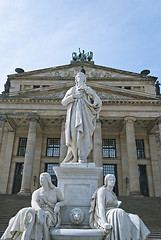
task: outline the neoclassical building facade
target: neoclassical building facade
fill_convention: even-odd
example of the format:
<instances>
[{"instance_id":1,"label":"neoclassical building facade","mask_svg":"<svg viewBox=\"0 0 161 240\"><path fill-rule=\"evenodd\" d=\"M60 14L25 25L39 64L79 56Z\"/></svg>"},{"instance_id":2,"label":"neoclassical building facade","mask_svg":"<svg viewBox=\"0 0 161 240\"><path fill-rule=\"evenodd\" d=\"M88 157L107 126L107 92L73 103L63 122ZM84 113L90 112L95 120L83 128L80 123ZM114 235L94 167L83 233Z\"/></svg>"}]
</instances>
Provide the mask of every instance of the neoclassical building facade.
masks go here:
<instances>
[{"instance_id":1,"label":"neoclassical building facade","mask_svg":"<svg viewBox=\"0 0 161 240\"><path fill-rule=\"evenodd\" d=\"M141 194L145 196L161 197L161 100L160 96L156 94L154 86L157 78L152 76L114 69L97 65L90 61L73 61L68 65L60 66L51 68L9 75L5 89L6 89L0 96L0 193L7 194L14 194L19 193L28 194L34 191L39 185L39 177L40 173L46 171L50 173L54 182L56 183L56 177L53 171L53 166L58 165L62 162L66 154L65 135L65 127L66 107L62 106L61 101L68 89L75 85L74 79L77 72L81 70L82 66L85 69L87 78L87 85L93 88L101 98L103 104L99 119L93 137L93 149L88 158L88 162L95 162L96 166L103 167L103 171L100 180L100 185L102 184L104 175L108 173L114 173L117 179L115 191L119 196L127 196L135 194Z\"/></svg>"}]
</instances>

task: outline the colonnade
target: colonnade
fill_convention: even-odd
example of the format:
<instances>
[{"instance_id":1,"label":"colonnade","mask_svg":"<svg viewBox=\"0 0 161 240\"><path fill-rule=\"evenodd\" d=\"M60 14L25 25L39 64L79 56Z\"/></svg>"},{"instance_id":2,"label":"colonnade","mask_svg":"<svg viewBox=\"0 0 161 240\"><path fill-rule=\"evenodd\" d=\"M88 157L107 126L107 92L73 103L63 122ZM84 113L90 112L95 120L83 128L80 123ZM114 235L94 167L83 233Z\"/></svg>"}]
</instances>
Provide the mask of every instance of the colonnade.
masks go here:
<instances>
[{"instance_id":1,"label":"colonnade","mask_svg":"<svg viewBox=\"0 0 161 240\"><path fill-rule=\"evenodd\" d=\"M140 194L139 178L138 171L138 162L136 153L135 140L135 134L134 123L137 119L134 117L125 117L124 120L125 128L126 144L127 156L129 179L129 187L131 195ZM35 151L35 147L37 128L39 116L30 116L29 119L29 128L28 132L27 141L26 152L24 160L24 167L21 187L20 194L31 194L31 184L32 178L34 157ZM6 147L6 152L0 155L1 165L1 180L3 187L1 188L1 192L6 193L7 189L8 179L9 175L9 171L12 157L12 151L14 142L15 132L14 130L8 130L7 134L4 133L4 127L8 117L4 116L0 116L0 147ZM154 184L155 196L159 195L161 191L157 183L160 179L160 174L158 166L158 161L155 136L152 132L149 136L149 141L153 179ZM101 121L98 119L97 123L93 138L93 156L92 154L93 161L98 167L102 167L102 130ZM67 149L65 143L65 116L62 120L61 132L60 141L60 162L64 159ZM161 118L158 118L157 122L159 130L160 141L161 143Z\"/></svg>"}]
</instances>

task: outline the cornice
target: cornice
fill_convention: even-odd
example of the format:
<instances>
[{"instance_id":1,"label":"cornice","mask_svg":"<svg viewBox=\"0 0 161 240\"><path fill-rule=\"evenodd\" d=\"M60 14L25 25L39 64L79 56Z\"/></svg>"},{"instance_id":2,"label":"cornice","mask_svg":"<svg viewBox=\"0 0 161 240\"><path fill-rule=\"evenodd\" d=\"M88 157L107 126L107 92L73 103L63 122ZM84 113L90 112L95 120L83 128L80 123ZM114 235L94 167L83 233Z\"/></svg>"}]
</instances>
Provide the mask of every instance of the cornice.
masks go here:
<instances>
[{"instance_id":1,"label":"cornice","mask_svg":"<svg viewBox=\"0 0 161 240\"><path fill-rule=\"evenodd\" d=\"M124 77L114 77L110 76L112 77L107 77L93 78L89 77L87 78L87 82L92 81L100 82L101 81L117 82L121 81L126 82L135 82L139 81L144 82L150 82L154 83L156 80L157 79L149 78L138 78L132 77L128 78ZM13 80L20 81L73 81L74 83L75 79L73 76L72 78L64 77L58 76L60 77L43 77L45 76L39 77L33 77L33 76L30 78L23 76L24 77L18 76L10 78Z\"/></svg>"},{"instance_id":2,"label":"cornice","mask_svg":"<svg viewBox=\"0 0 161 240\"><path fill-rule=\"evenodd\" d=\"M148 104L155 105L161 105L161 101L155 100L141 100L129 99L123 100L124 99L113 100L109 99L111 100L102 100L103 104L107 105L112 104L123 104L142 105L150 105ZM47 104L56 103L61 103L61 101L60 100L44 99L0 99L0 103L43 103Z\"/></svg>"}]
</instances>

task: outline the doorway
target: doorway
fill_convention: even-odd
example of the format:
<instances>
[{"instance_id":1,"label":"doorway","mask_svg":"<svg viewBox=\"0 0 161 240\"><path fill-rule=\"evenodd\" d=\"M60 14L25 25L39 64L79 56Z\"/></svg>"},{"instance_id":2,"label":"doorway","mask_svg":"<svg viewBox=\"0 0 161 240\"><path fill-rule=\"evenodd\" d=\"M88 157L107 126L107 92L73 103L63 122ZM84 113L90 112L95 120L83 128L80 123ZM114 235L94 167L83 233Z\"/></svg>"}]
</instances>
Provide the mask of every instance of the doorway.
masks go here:
<instances>
[{"instance_id":1,"label":"doorway","mask_svg":"<svg viewBox=\"0 0 161 240\"><path fill-rule=\"evenodd\" d=\"M16 166L14 178L14 182L13 187L12 194L16 194L20 191L21 187L22 177L23 173L24 163L16 163Z\"/></svg>"},{"instance_id":2,"label":"doorway","mask_svg":"<svg viewBox=\"0 0 161 240\"><path fill-rule=\"evenodd\" d=\"M147 178L146 165L139 165L138 168L139 174L140 190L141 194L144 196L149 196L148 183Z\"/></svg>"}]
</instances>

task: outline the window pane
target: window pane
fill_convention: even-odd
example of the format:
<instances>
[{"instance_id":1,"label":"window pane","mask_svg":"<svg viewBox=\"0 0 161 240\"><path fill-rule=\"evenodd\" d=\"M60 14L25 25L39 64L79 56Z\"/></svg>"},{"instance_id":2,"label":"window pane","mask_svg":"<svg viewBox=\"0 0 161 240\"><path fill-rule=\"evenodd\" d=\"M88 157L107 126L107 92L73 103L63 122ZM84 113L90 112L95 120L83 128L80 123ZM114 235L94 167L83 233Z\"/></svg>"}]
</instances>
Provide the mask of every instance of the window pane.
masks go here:
<instances>
[{"instance_id":1,"label":"window pane","mask_svg":"<svg viewBox=\"0 0 161 240\"><path fill-rule=\"evenodd\" d=\"M117 175L117 165L113 164L114 165L110 164L112 165L108 164L104 164L103 167L103 179L104 181L104 177L108 174L112 174L115 175L116 179L116 182L113 190L116 194L117 196L118 194L118 190Z\"/></svg>"},{"instance_id":2,"label":"window pane","mask_svg":"<svg viewBox=\"0 0 161 240\"><path fill-rule=\"evenodd\" d=\"M46 155L51 157L52 156L59 156L60 148L60 139L58 138L48 138L47 141L47 148Z\"/></svg>"},{"instance_id":3,"label":"window pane","mask_svg":"<svg viewBox=\"0 0 161 240\"><path fill-rule=\"evenodd\" d=\"M19 142L18 151L17 155L20 156L25 156L27 142L27 138L19 138Z\"/></svg>"},{"instance_id":4,"label":"window pane","mask_svg":"<svg viewBox=\"0 0 161 240\"><path fill-rule=\"evenodd\" d=\"M116 146L115 139L103 139L103 157L110 158L115 158L116 156Z\"/></svg>"},{"instance_id":5,"label":"window pane","mask_svg":"<svg viewBox=\"0 0 161 240\"><path fill-rule=\"evenodd\" d=\"M58 166L58 164L56 163L46 163L45 166L45 171L49 173L51 177L52 181L53 184L57 186L57 178L55 173L53 169L54 166Z\"/></svg>"},{"instance_id":6,"label":"window pane","mask_svg":"<svg viewBox=\"0 0 161 240\"><path fill-rule=\"evenodd\" d=\"M137 140L136 141L136 146L137 156L138 160L140 158L145 158L144 144L144 140L139 140L141 139Z\"/></svg>"}]
</instances>

